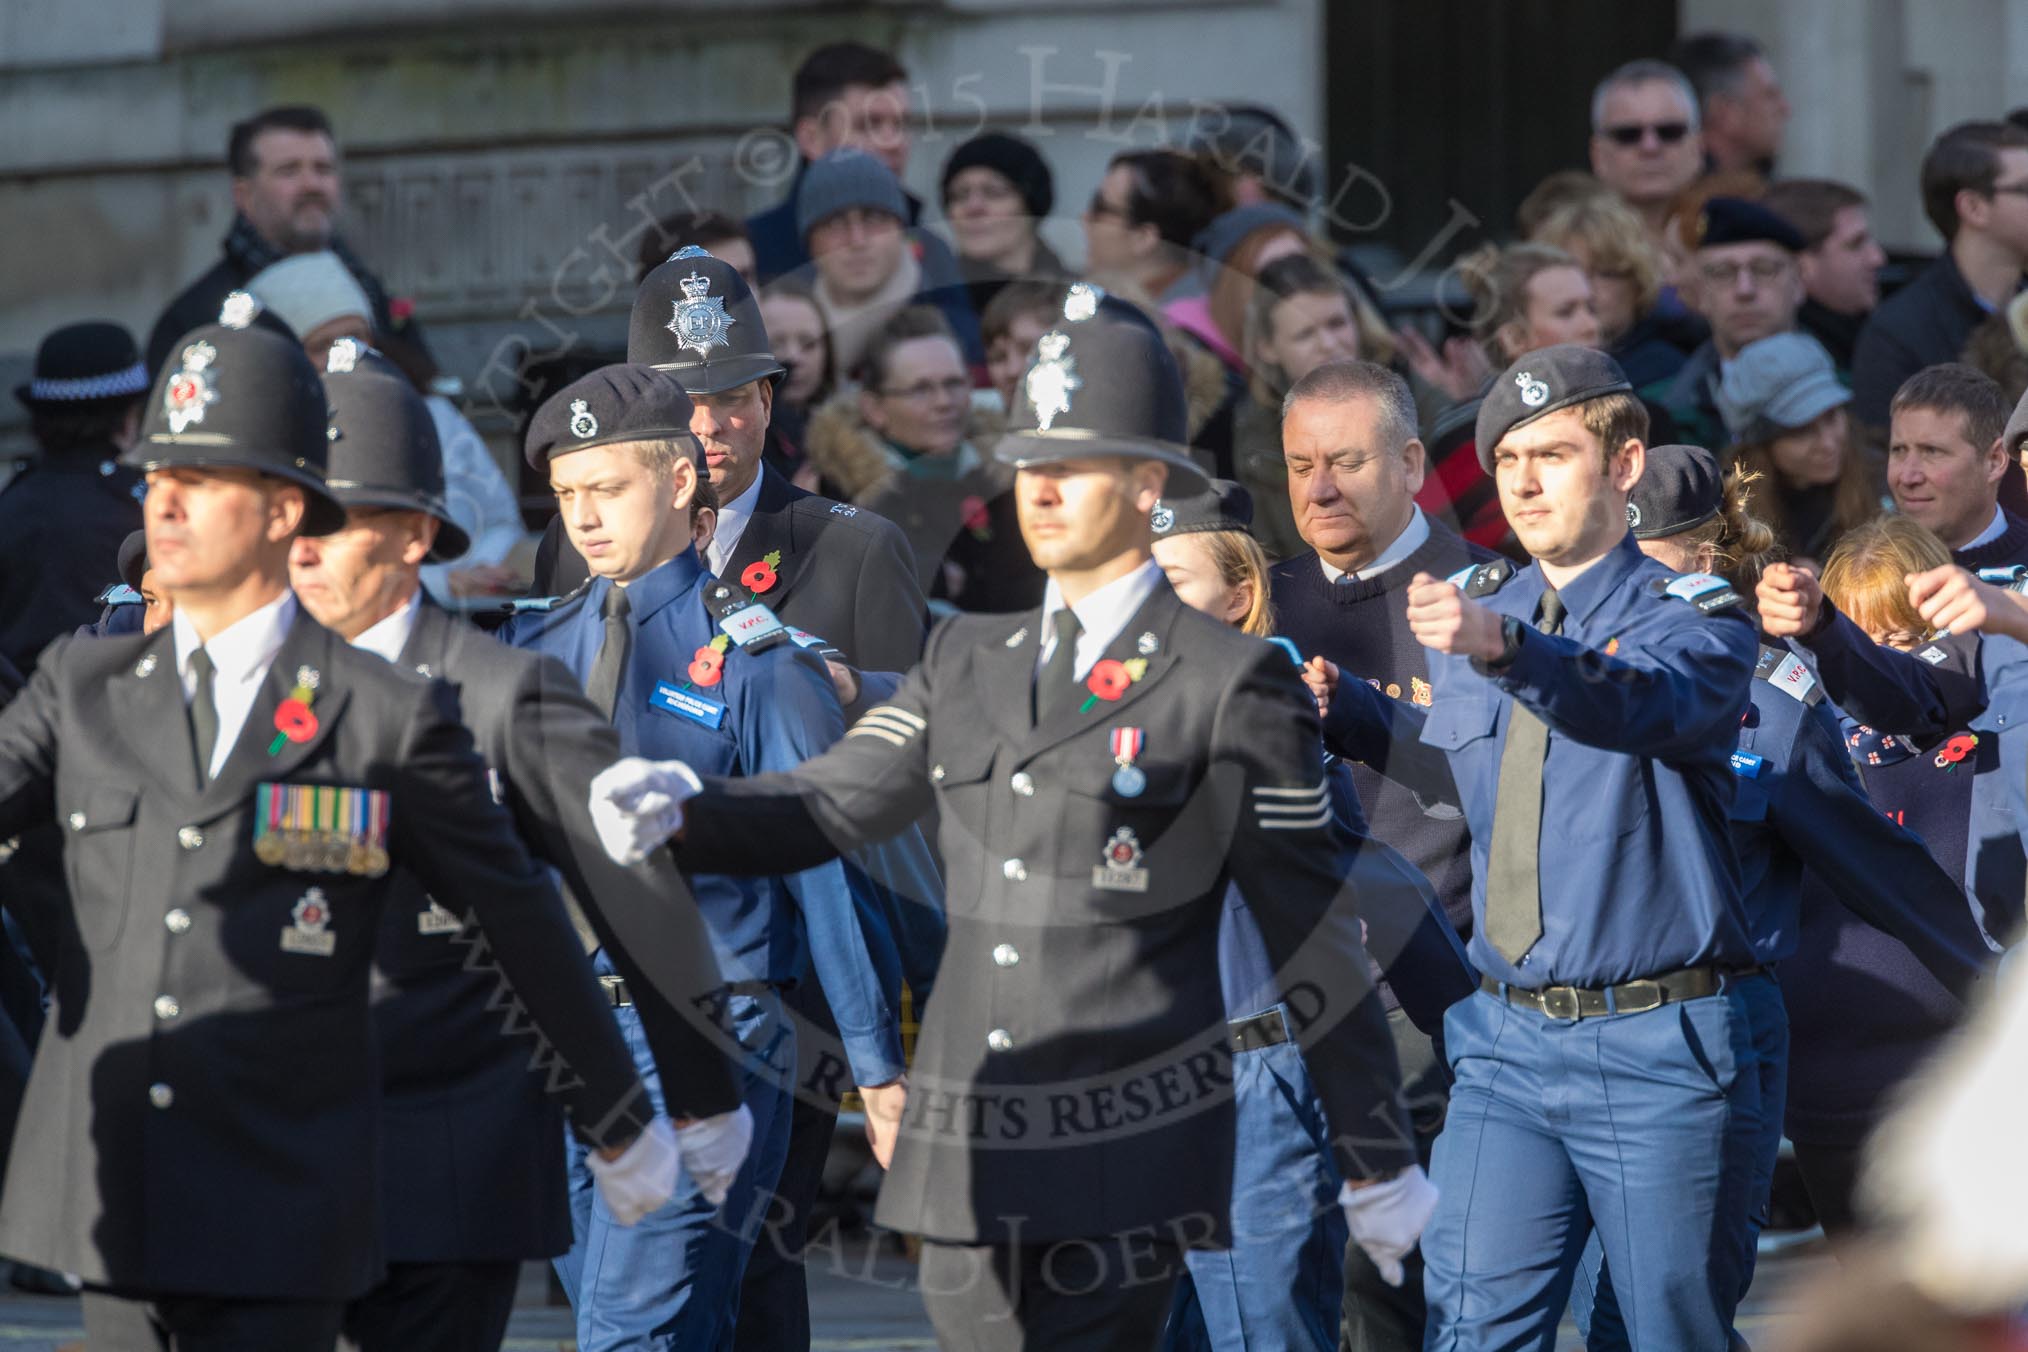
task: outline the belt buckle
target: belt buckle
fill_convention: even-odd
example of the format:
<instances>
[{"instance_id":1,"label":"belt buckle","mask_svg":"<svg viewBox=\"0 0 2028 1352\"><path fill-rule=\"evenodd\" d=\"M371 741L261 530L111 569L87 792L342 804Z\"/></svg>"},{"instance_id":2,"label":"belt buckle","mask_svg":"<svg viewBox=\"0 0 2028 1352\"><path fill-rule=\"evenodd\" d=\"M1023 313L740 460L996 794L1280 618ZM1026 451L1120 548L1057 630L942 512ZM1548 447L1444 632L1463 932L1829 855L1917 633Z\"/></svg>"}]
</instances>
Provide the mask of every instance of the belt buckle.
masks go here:
<instances>
[{"instance_id":1,"label":"belt buckle","mask_svg":"<svg viewBox=\"0 0 2028 1352\"><path fill-rule=\"evenodd\" d=\"M1615 991L1614 1003L1615 1013L1626 1014L1647 1012L1660 1007L1666 1002L1666 995L1660 983L1649 979L1641 979L1621 984ZM1642 1001L1635 1004L1637 998Z\"/></svg>"},{"instance_id":2,"label":"belt buckle","mask_svg":"<svg viewBox=\"0 0 2028 1352\"><path fill-rule=\"evenodd\" d=\"M1538 994L1540 1007L1545 1016L1556 1020L1578 1021L1583 1017L1577 988L1569 986L1550 986L1542 989Z\"/></svg>"}]
</instances>

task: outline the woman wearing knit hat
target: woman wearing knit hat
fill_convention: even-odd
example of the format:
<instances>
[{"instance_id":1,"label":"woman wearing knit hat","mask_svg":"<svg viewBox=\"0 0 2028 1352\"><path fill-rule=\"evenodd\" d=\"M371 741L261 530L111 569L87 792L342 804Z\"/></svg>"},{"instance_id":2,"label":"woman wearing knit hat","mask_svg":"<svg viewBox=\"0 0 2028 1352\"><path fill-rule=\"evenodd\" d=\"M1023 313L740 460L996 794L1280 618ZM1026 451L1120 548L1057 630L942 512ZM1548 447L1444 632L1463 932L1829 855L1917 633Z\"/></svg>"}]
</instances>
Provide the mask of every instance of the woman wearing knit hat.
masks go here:
<instances>
[{"instance_id":1,"label":"woman wearing knit hat","mask_svg":"<svg viewBox=\"0 0 2028 1352\"><path fill-rule=\"evenodd\" d=\"M372 345L372 304L366 293L336 254L328 250L289 256L254 275L245 289L298 336L314 365L322 372L333 344L343 337Z\"/></svg>"},{"instance_id":2,"label":"woman wearing knit hat","mask_svg":"<svg viewBox=\"0 0 2028 1352\"><path fill-rule=\"evenodd\" d=\"M998 131L979 134L958 147L944 164L941 181L943 207L974 310L982 315L988 303L1008 282L1018 279L1052 279L1069 276L1063 262L1038 235L1038 224L1049 216L1054 202L1053 179L1047 163L1033 145L1021 137Z\"/></svg>"}]
</instances>

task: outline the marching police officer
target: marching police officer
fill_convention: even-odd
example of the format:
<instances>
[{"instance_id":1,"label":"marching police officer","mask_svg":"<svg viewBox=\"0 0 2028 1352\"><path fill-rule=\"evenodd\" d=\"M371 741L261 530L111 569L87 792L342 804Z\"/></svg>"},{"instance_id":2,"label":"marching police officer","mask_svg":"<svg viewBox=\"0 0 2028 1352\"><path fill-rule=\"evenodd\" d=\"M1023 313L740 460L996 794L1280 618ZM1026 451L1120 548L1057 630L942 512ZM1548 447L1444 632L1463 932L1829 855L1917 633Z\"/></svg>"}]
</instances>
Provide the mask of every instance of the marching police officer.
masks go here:
<instances>
[{"instance_id":1,"label":"marching police officer","mask_svg":"<svg viewBox=\"0 0 2028 1352\"><path fill-rule=\"evenodd\" d=\"M1387 772L1448 774L1472 830L1475 928L1468 950L1484 987L1446 1016L1446 1047L1456 1079L1431 1170L1442 1197L1424 1243L1431 1347L1504 1347L1552 1341L1587 1234L1597 1233L1635 1346L1724 1347L1740 1289L1738 1229L1746 1208L1752 1153L1733 1125L1757 1106L1758 1086L1743 982L1757 967L1725 818L1736 779L1729 763L1759 648L1734 591L1718 577L1674 573L1642 555L1629 532L1628 496L1644 469L1646 414L1615 362L1592 350L1564 344L1526 354L1499 377L1480 409L1476 445L1532 565L1483 564L1443 581L1422 575L1407 596L1411 630L1432 653L1430 709L1386 699L1379 714L1408 735L1350 751Z\"/></svg>"},{"instance_id":2,"label":"marching police officer","mask_svg":"<svg viewBox=\"0 0 2028 1352\"><path fill-rule=\"evenodd\" d=\"M1091 294L1045 341L1002 458L1016 466L1023 534L1050 580L1040 612L950 619L893 698L866 712L835 750L786 775L712 780L702 793L689 765L625 761L595 784L594 808L618 852L658 840L691 814L681 856L692 869L756 872L809 864L940 810L950 929L940 993L927 1009L900 1136L878 1206L881 1224L925 1237L921 1289L946 1348L1149 1348L1159 1335L1184 1250L1227 1241L1232 1159L1231 1038L1216 978L1218 919L1229 877L1248 898L1284 987L1310 982L1325 998L1304 1048L1329 1110L1352 1236L1390 1263L1412 1247L1430 1201L1397 1100L1399 1077L1343 878L1353 862L1332 826L1314 706L1284 652L1184 607L1151 559L1150 512L1165 486L1204 487L1186 451L1181 377L1158 335L1139 317Z\"/></svg>"},{"instance_id":3,"label":"marching police officer","mask_svg":"<svg viewBox=\"0 0 2028 1352\"><path fill-rule=\"evenodd\" d=\"M48 335L38 348L32 380L16 387L15 396L27 410L41 452L0 489L0 619L0 656L25 673L31 671L43 646L96 618L93 588L103 579L124 534L140 527L140 475L119 460L136 437L149 380L132 336L120 325L95 321L64 326Z\"/></svg>"},{"instance_id":4,"label":"marching police officer","mask_svg":"<svg viewBox=\"0 0 2028 1352\"><path fill-rule=\"evenodd\" d=\"M334 345L323 382L331 412L330 489L348 513L343 531L296 540L291 557L291 583L305 610L354 646L458 687L462 713L532 854L559 870L581 908L573 912L594 946L606 945L642 1020L671 1117L701 1120L676 1131L687 1168L701 1176L714 1166L728 1183L745 1146L715 1115L743 1111L723 1055L692 1022L722 983L702 921L667 855L630 870L611 865L592 830L583 802L590 778L620 755L612 729L561 665L505 646L437 606L420 587L423 564L458 557L467 542L445 503L443 461L430 411L399 371L347 338ZM471 958L476 935L405 870L392 889L377 945L374 1018L383 1053L382 1156L388 1277L347 1310L346 1344L364 1349L496 1349L505 1333L522 1259L555 1257L570 1245L561 1124L519 1041L501 1036L495 974ZM695 1143L721 1136L740 1152L713 1163Z\"/></svg>"},{"instance_id":5,"label":"marching police officer","mask_svg":"<svg viewBox=\"0 0 2028 1352\"><path fill-rule=\"evenodd\" d=\"M692 423L692 403L673 374L630 363L603 368L554 394L530 423L527 457L553 483L569 533L598 576L552 608L519 613L501 633L508 642L562 659L612 720L628 752L697 758L721 773L786 769L817 753L843 733L842 714L827 671L748 590L707 574L691 544L693 507L709 489ZM718 1219L718 1206L689 1187L636 1231L617 1232L580 1183L573 1207L575 1245L557 1268L577 1310L579 1346L723 1347L733 1326L741 1273L767 1209L790 1137L788 1079L794 1070L798 1032L784 1017L783 991L813 965L835 1010L851 1075L873 1102L903 1071L895 1006L900 975L876 962L841 866L830 863L785 877L777 867L763 880L694 875L690 881L732 987L725 1013L747 1054L740 1067L741 1090L753 1120L753 1151ZM621 1025L631 1029L636 1013L617 987Z\"/></svg>"},{"instance_id":6,"label":"marching police officer","mask_svg":"<svg viewBox=\"0 0 2028 1352\"><path fill-rule=\"evenodd\" d=\"M1728 820L1738 855L1750 935L1763 972L1738 982L1748 1012L1759 1082L1758 1108L1737 1125L1754 1153L1750 1204L1740 1227L1742 1296L1750 1279L1782 1134L1789 1063L1788 1019L1776 973L1803 935L1803 875L1807 866L1826 884L1815 896L1833 895L1856 916L1905 943L1944 986L1963 999L1980 983L1991 957L1966 905L1950 903L1960 889L1918 838L1882 814L1867 797L1846 750L1836 716L1816 676L1787 648L1763 644L1731 764L1736 786ZM1714 456L1700 447L1668 445L1648 448L1645 468L1631 498L1634 537L1642 552L1680 574L1719 573L1742 580L1758 573L1773 538L1746 516L1742 487L1722 476ZM1603 1251L1595 1234L1579 1271L1572 1307L1588 1350L1598 1352L1631 1345L1609 1285L1600 1284Z\"/></svg>"},{"instance_id":7,"label":"marching police officer","mask_svg":"<svg viewBox=\"0 0 2028 1352\"><path fill-rule=\"evenodd\" d=\"M345 521L325 484L326 403L301 347L263 330L208 326L189 334L154 389L134 464L148 473L149 559L178 606L172 624L150 636L65 641L47 651L28 690L0 715L0 836L52 812L67 827L72 919L0 1206L0 1252L83 1277L87 1336L95 1352L134 1348L331 1348L343 1305L379 1277L378 1072L366 988L391 866L412 870L448 907L475 912L517 1000L553 1045L543 1048L580 1133L612 1158L604 1188L631 1215L669 1193L676 1161L667 1122L655 1121L597 984L580 965L555 961L571 934L553 889L529 860L491 796L452 692L354 650L302 613L286 586L289 542L300 530L327 534Z\"/></svg>"}]
</instances>

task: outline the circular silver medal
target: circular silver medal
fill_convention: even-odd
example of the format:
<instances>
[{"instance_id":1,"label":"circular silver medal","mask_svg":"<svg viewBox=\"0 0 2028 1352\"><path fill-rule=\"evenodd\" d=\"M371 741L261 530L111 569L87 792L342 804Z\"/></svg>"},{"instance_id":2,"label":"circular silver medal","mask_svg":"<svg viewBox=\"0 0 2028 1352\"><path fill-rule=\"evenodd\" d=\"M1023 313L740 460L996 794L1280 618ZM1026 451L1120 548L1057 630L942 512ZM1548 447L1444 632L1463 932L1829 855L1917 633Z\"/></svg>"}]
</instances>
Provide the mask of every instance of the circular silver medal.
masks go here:
<instances>
[{"instance_id":1,"label":"circular silver medal","mask_svg":"<svg viewBox=\"0 0 2028 1352\"><path fill-rule=\"evenodd\" d=\"M1130 798L1137 797L1145 790L1146 780L1144 772L1136 766L1129 764L1122 764L1116 769L1111 780L1112 789L1120 796Z\"/></svg>"}]
</instances>

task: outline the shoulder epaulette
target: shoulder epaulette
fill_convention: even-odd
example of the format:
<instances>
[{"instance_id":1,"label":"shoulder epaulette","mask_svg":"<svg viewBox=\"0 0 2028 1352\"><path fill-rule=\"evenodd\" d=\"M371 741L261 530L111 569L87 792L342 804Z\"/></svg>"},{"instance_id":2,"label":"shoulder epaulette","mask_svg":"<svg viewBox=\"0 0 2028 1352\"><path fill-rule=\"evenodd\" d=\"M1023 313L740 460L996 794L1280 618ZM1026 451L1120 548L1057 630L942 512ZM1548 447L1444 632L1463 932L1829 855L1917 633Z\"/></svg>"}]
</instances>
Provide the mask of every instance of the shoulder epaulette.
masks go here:
<instances>
[{"instance_id":1,"label":"shoulder epaulette","mask_svg":"<svg viewBox=\"0 0 2028 1352\"><path fill-rule=\"evenodd\" d=\"M1513 565L1507 559L1497 559L1486 563L1468 566L1451 575L1448 579L1449 583L1460 588L1467 597L1477 598L1495 593L1514 575Z\"/></svg>"},{"instance_id":2,"label":"shoulder epaulette","mask_svg":"<svg viewBox=\"0 0 2028 1352\"><path fill-rule=\"evenodd\" d=\"M1762 644L1754 676L1806 705L1814 705L1822 701L1824 693L1815 675L1800 657L1788 649Z\"/></svg>"},{"instance_id":3,"label":"shoulder epaulette","mask_svg":"<svg viewBox=\"0 0 2028 1352\"><path fill-rule=\"evenodd\" d=\"M123 583L117 583L108 587L94 598L96 604L107 606L145 605L145 598L137 591Z\"/></svg>"},{"instance_id":4,"label":"shoulder epaulette","mask_svg":"<svg viewBox=\"0 0 2028 1352\"><path fill-rule=\"evenodd\" d=\"M1686 573L1678 576L1664 583L1658 580L1655 586L1658 595L1666 595L1696 606L1701 613L1710 614L1742 604L1742 599L1725 578L1703 573Z\"/></svg>"},{"instance_id":5,"label":"shoulder epaulette","mask_svg":"<svg viewBox=\"0 0 2028 1352\"><path fill-rule=\"evenodd\" d=\"M2015 566L1977 569L1976 576L1982 581L2006 590L2028 593L2028 566Z\"/></svg>"}]
</instances>

